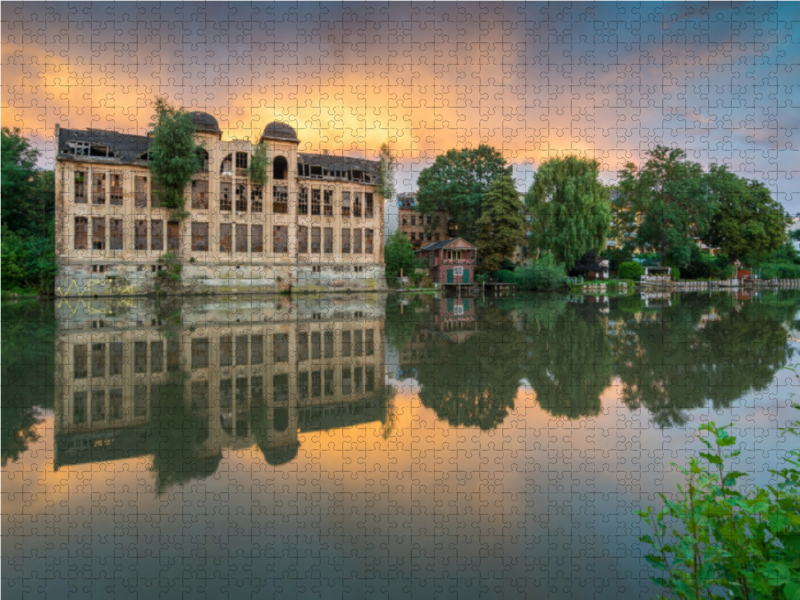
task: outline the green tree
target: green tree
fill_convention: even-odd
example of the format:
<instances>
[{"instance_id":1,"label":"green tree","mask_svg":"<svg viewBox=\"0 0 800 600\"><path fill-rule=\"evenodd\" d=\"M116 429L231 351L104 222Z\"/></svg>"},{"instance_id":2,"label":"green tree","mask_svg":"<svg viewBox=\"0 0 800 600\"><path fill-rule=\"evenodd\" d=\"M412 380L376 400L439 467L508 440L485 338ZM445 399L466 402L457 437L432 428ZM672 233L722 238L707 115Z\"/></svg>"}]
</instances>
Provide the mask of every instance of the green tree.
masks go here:
<instances>
[{"instance_id":1,"label":"green tree","mask_svg":"<svg viewBox=\"0 0 800 600\"><path fill-rule=\"evenodd\" d=\"M526 195L525 200L532 217L533 242L537 247L553 251L559 262L563 262L567 271L589 250L598 252L604 249L611 221L611 211L608 188L598 180L599 164L595 161L572 156L545 161L535 175L533 184Z\"/></svg>"},{"instance_id":2,"label":"green tree","mask_svg":"<svg viewBox=\"0 0 800 600\"><path fill-rule=\"evenodd\" d=\"M481 216L483 198L493 180L500 175L512 175L512 169L498 151L488 145L481 145L476 149L449 150L445 155L438 156L433 164L421 172L418 181L417 205L420 213L434 215L434 220L438 221L435 211L445 209L456 222L459 236L472 243L477 240L477 222ZM434 221L433 228L439 224Z\"/></svg>"},{"instance_id":3,"label":"green tree","mask_svg":"<svg viewBox=\"0 0 800 600\"><path fill-rule=\"evenodd\" d=\"M524 207L510 175L500 174L490 185L483 199L481 210L481 216L476 223L478 235L477 241L479 268L484 272L492 272L500 268L506 258L512 256L516 247L525 241L526 222L524 216Z\"/></svg>"},{"instance_id":4,"label":"green tree","mask_svg":"<svg viewBox=\"0 0 800 600\"><path fill-rule=\"evenodd\" d=\"M385 251L386 276L392 278L400 277L401 269L404 276L412 277L419 262L415 254L413 247L407 237L402 232L398 231L387 239Z\"/></svg>"},{"instance_id":5,"label":"green tree","mask_svg":"<svg viewBox=\"0 0 800 600\"><path fill-rule=\"evenodd\" d=\"M752 252L762 255L777 250L787 239L787 226L791 223L791 219L780 203L773 199L769 189L761 182L747 180L729 172L725 166L712 165L707 176L708 184L716 199L716 210L703 241L708 245L718 247L734 262Z\"/></svg>"},{"instance_id":6,"label":"green tree","mask_svg":"<svg viewBox=\"0 0 800 600\"><path fill-rule=\"evenodd\" d=\"M195 142L194 135L196 128L192 121L191 114L181 108L171 107L164 98L156 98L154 107L155 113L152 124L153 129L149 149L151 158L149 168L155 180L161 187L161 202L163 206L172 209L171 219L181 220L186 217L184 209L184 191L194 175L202 166L202 147Z\"/></svg>"},{"instance_id":7,"label":"green tree","mask_svg":"<svg viewBox=\"0 0 800 600\"><path fill-rule=\"evenodd\" d=\"M10 130L6 127L2 127L2 161L1 166L2 178L2 222L12 231L20 231L26 229L28 215L30 211L32 182L38 176L35 166L39 153L37 149L31 147L29 141L22 136L19 129Z\"/></svg>"},{"instance_id":8,"label":"green tree","mask_svg":"<svg viewBox=\"0 0 800 600\"><path fill-rule=\"evenodd\" d=\"M267 170L268 168L268 146L265 142L261 142L255 147L252 158L250 167L248 169L248 173L250 180L254 185L265 186L269 179Z\"/></svg>"},{"instance_id":9,"label":"green tree","mask_svg":"<svg viewBox=\"0 0 800 600\"><path fill-rule=\"evenodd\" d=\"M658 146L648 153L649 158L643 167L638 168L630 162L620 173L619 193L615 203L615 215L622 225L634 223L641 219L636 238L638 246L659 249L664 260L678 266L683 266L691 260L691 251L695 238L702 238L706 235L715 211L714 197L708 186L706 177L700 165L686 160L683 150Z\"/></svg>"},{"instance_id":10,"label":"green tree","mask_svg":"<svg viewBox=\"0 0 800 600\"><path fill-rule=\"evenodd\" d=\"M396 160L388 144L382 144L379 151L380 163L380 183L378 191L384 199L389 199L394 198L396 192L395 187L395 176Z\"/></svg>"}]
</instances>

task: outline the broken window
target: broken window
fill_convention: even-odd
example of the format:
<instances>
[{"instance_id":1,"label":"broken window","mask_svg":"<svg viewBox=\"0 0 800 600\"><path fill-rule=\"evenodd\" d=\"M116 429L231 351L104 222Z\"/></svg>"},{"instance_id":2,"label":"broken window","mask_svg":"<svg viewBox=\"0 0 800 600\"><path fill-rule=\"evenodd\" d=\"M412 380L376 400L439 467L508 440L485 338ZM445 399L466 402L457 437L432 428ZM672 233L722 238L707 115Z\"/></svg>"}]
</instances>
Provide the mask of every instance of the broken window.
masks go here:
<instances>
[{"instance_id":1,"label":"broken window","mask_svg":"<svg viewBox=\"0 0 800 600\"><path fill-rule=\"evenodd\" d=\"M231 188L231 183L221 183L220 188L220 211L231 211L232 207Z\"/></svg>"},{"instance_id":2,"label":"broken window","mask_svg":"<svg viewBox=\"0 0 800 600\"><path fill-rule=\"evenodd\" d=\"M235 227L235 252L246 253L248 249L247 236L247 225L241 224L237 224Z\"/></svg>"},{"instance_id":3,"label":"broken window","mask_svg":"<svg viewBox=\"0 0 800 600\"><path fill-rule=\"evenodd\" d=\"M84 141L71 141L67 143L67 148L66 153L78 156L89 156L111 158L116 156L115 152L108 146L101 143L95 143Z\"/></svg>"},{"instance_id":4,"label":"broken window","mask_svg":"<svg viewBox=\"0 0 800 600\"><path fill-rule=\"evenodd\" d=\"M208 209L208 180L192 180L192 209Z\"/></svg>"},{"instance_id":5,"label":"broken window","mask_svg":"<svg viewBox=\"0 0 800 600\"><path fill-rule=\"evenodd\" d=\"M85 181L86 177L86 173L82 171L77 171L74 173L74 177L75 193L74 197L76 203L86 203L87 200L86 195L86 185Z\"/></svg>"},{"instance_id":6,"label":"broken window","mask_svg":"<svg viewBox=\"0 0 800 600\"><path fill-rule=\"evenodd\" d=\"M156 251L163 251L164 244L163 237L163 221L159 220L151 220L151 250Z\"/></svg>"},{"instance_id":7,"label":"broken window","mask_svg":"<svg viewBox=\"0 0 800 600\"><path fill-rule=\"evenodd\" d=\"M248 154L245 152L235 152L236 169L236 173L237 177L243 177L247 176L248 158Z\"/></svg>"},{"instance_id":8,"label":"broken window","mask_svg":"<svg viewBox=\"0 0 800 600\"><path fill-rule=\"evenodd\" d=\"M110 250L123 250L123 221L120 219L111 219L110 224Z\"/></svg>"},{"instance_id":9,"label":"broken window","mask_svg":"<svg viewBox=\"0 0 800 600\"><path fill-rule=\"evenodd\" d=\"M276 180L284 180L288 179L288 163L285 157L281 156L277 156L273 162L273 178Z\"/></svg>"},{"instance_id":10,"label":"broken window","mask_svg":"<svg viewBox=\"0 0 800 600\"><path fill-rule=\"evenodd\" d=\"M324 216L333 217L333 190L324 190Z\"/></svg>"},{"instance_id":11,"label":"broken window","mask_svg":"<svg viewBox=\"0 0 800 600\"><path fill-rule=\"evenodd\" d=\"M321 178L323 175L323 171L322 167L318 166L309 166L309 176L312 177L317 178Z\"/></svg>"},{"instance_id":12,"label":"broken window","mask_svg":"<svg viewBox=\"0 0 800 600\"><path fill-rule=\"evenodd\" d=\"M101 217L100 218L94 217L92 220L93 231L92 236L92 250L105 250L105 219Z\"/></svg>"},{"instance_id":13,"label":"broken window","mask_svg":"<svg viewBox=\"0 0 800 600\"><path fill-rule=\"evenodd\" d=\"M273 226L273 253L286 253L288 249L288 228L285 226Z\"/></svg>"},{"instance_id":14,"label":"broken window","mask_svg":"<svg viewBox=\"0 0 800 600\"><path fill-rule=\"evenodd\" d=\"M233 171L232 154L228 154L222 161L220 171L221 175L226 176L233 176Z\"/></svg>"},{"instance_id":15,"label":"broken window","mask_svg":"<svg viewBox=\"0 0 800 600\"><path fill-rule=\"evenodd\" d=\"M274 334L273 339L273 358L274 362L288 362L289 350L289 345L288 334Z\"/></svg>"},{"instance_id":16,"label":"broken window","mask_svg":"<svg viewBox=\"0 0 800 600\"><path fill-rule=\"evenodd\" d=\"M353 229L353 254L362 254L362 229Z\"/></svg>"},{"instance_id":17,"label":"broken window","mask_svg":"<svg viewBox=\"0 0 800 600\"><path fill-rule=\"evenodd\" d=\"M350 192L342 192L341 213L341 217L350 217L351 200L351 196Z\"/></svg>"},{"instance_id":18,"label":"broken window","mask_svg":"<svg viewBox=\"0 0 800 600\"><path fill-rule=\"evenodd\" d=\"M237 212L247 212L247 186L239 183L236 187L236 202L235 206Z\"/></svg>"},{"instance_id":19,"label":"broken window","mask_svg":"<svg viewBox=\"0 0 800 600\"><path fill-rule=\"evenodd\" d=\"M263 212L263 186L251 186L251 211L254 213L259 213Z\"/></svg>"},{"instance_id":20,"label":"broken window","mask_svg":"<svg viewBox=\"0 0 800 600\"><path fill-rule=\"evenodd\" d=\"M364 218L372 218L373 216L374 198L372 193L365 193L365 205Z\"/></svg>"},{"instance_id":21,"label":"broken window","mask_svg":"<svg viewBox=\"0 0 800 600\"><path fill-rule=\"evenodd\" d=\"M313 227L312 229L311 252L318 255L321 251L321 231L319 227Z\"/></svg>"},{"instance_id":22,"label":"broken window","mask_svg":"<svg viewBox=\"0 0 800 600\"><path fill-rule=\"evenodd\" d=\"M84 250L88 249L88 219L85 217L75 217L74 247L77 250Z\"/></svg>"},{"instance_id":23,"label":"broken window","mask_svg":"<svg viewBox=\"0 0 800 600\"><path fill-rule=\"evenodd\" d=\"M209 246L208 233L208 223L192 223L192 250L204 252L208 251Z\"/></svg>"},{"instance_id":24,"label":"broken window","mask_svg":"<svg viewBox=\"0 0 800 600\"><path fill-rule=\"evenodd\" d=\"M263 253L263 225L251 225L251 253Z\"/></svg>"},{"instance_id":25,"label":"broken window","mask_svg":"<svg viewBox=\"0 0 800 600\"><path fill-rule=\"evenodd\" d=\"M342 237L341 252L344 254L350 254L350 228L342 228Z\"/></svg>"},{"instance_id":26,"label":"broken window","mask_svg":"<svg viewBox=\"0 0 800 600\"><path fill-rule=\"evenodd\" d=\"M138 251L147 251L147 224L145 220L137 220L134 225L135 239L134 248Z\"/></svg>"},{"instance_id":27,"label":"broken window","mask_svg":"<svg viewBox=\"0 0 800 600\"><path fill-rule=\"evenodd\" d=\"M311 212L312 216L319 216L321 213L321 190L317 189L312 189L312 195Z\"/></svg>"},{"instance_id":28,"label":"broken window","mask_svg":"<svg viewBox=\"0 0 800 600\"><path fill-rule=\"evenodd\" d=\"M147 208L147 177L137 176L135 179L135 183L134 206L137 208Z\"/></svg>"},{"instance_id":29,"label":"broken window","mask_svg":"<svg viewBox=\"0 0 800 600\"><path fill-rule=\"evenodd\" d=\"M308 215L308 188L300 187L298 193L298 215Z\"/></svg>"},{"instance_id":30,"label":"broken window","mask_svg":"<svg viewBox=\"0 0 800 600\"><path fill-rule=\"evenodd\" d=\"M334 237L333 228L326 227L324 231L324 254L332 254L334 247Z\"/></svg>"},{"instance_id":31,"label":"broken window","mask_svg":"<svg viewBox=\"0 0 800 600\"><path fill-rule=\"evenodd\" d=\"M227 223L220 224L219 241L219 248L220 252L224 252L228 253L231 252L232 244L232 228L231 224Z\"/></svg>"},{"instance_id":32,"label":"broken window","mask_svg":"<svg viewBox=\"0 0 800 600\"><path fill-rule=\"evenodd\" d=\"M373 231L372 229L365 229L365 254L369 254L369 255L373 254L374 250Z\"/></svg>"},{"instance_id":33,"label":"broken window","mask_svg":"<svg viewBox=\"0 0 800 600\"><path fill-rule=\"evenodd\" d=\"M180 248L180 224L177 222L172 221L168 222L167 251L178 251Z\"/></svg>"},{"instance_id":34,"label":"broken window","mask_svg":"<svg viewBox=\"0 0 800 600\"><path fill-rule=\"evenodd\" d=\"M92 179L93 183L92 188L92 203L98 205L105 204L106 200L105 182L106 174L98 173L94 173Z\"/></svg>"},{"instance_id":35,"label":"broken window","mask_svg":"<svg viewBox=\"0 0 800 600\"><path fill-rule=\"evenodd\" d=\"M199 172L208 172L210 163L208 152L204 148L198 149L198 154L200 158L200 165Z\"/></svg>"},{"instance_id":36,"label":"broken window","mask_svg":"<svg viewBox=\"0 0 800 600\"><path fill-rule=\"evenodd\" d=\"M110 205L122 206L123 202L123 197L122 174L111 174L110 191Z\"/></svg>"},{"instance_id":37,"label":"broken window","mask_svg":"<svg viewBox=\"0 0 800 600\"><path fill-rule=\"evenodd\" d=\"M298 254L304 254L308 253L308 227L304 226L298 226Z\"/></svg>"},{"instance_id":38,"label":"broken window","mask_svg":"<svg viewBox=\"0 0 800 600\"><path fill-rule=\"evenodd\" d=\"M361 218L361 212L362 202L361 193L354 193L353 212L353 216L357 218Z\"/></svg>"},{"instance_id":39,"label":"broken window","mask_svg":"<svg viewBox=\"0 0 800 600\"><path fill-rule=\"evenodd\" d=\"M288 188L284 186L273 186L273 214L288 214Z\"/></svg>"}]
</instances>

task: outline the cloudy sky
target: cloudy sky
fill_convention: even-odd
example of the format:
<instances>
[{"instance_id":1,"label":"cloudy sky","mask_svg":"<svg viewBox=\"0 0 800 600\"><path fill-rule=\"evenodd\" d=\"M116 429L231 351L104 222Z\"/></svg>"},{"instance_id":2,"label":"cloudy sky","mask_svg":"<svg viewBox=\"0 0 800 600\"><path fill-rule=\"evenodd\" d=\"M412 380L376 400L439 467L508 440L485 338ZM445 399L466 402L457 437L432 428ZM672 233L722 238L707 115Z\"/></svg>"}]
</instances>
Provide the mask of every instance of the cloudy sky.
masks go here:
<instances>
[{"instance_id":1,"label":"cloudy sky","mask_svg":"<svg viewBox=\"0 0 800 600\"><path fill-rule=\"evenodd\" d=\"M656 143L682 147L694 161L726 163L745 176L765 181L791 212L800 212L800 4L796 3L366 3L56 3L2 2L2 125L20 128L43 152L42 165L52 165L53 126L111 129L144 134L151 118L151 100L159 94L192 110L205 110L217 118L226 137L256 139L265 125L276 118L297 128L302 150L339 152L370 157L387 141L401 158L398 190L413 190L419 172L446 149L487 143L499 149L514 166L519 189L526 189L537 166L549 157L574 153L599 159L608 182L627 161L638 163Z\"/></svg>"}]
</instances>

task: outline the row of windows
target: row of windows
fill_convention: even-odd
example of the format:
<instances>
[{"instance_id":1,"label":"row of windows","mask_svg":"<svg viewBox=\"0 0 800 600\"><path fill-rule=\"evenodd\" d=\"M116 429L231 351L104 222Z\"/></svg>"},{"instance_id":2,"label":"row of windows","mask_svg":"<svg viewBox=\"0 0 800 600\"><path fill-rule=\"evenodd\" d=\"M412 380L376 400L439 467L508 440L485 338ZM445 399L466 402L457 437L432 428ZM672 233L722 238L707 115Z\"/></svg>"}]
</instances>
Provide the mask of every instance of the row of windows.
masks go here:
<instances>
[{"instance_id":1,"label":"row of windows","mask_svg":"<svg viewBox=\"0 0 800 600\"><path fill-rule=\"evenodd\" d=\"M411 226L417 226L417 215L410 216L410 222ZM425 215L419 215L419 225L424 227L425 223ZM427 218L427 225L432 227L433 223L433 216L429 215ZM407 226L409 221L409 217L403 216L402 219L402 225Z\"/></svg>"},{"instance_id":2,"label":"row of windows","mask_svg":"<svg viewBox=\"0 0 800 600\"><path fill-rule=\"evenodd\" d=\"M259 365L264 363L265 353L265 343L272 343L272 363L289 363L289 333L267 335L228 335L219 337L219 366ZM124 342L109 342L107 343L77 344L73 346L73 375L75 379L92 378L121 375L124 363ZM181 345L179 340L173 339L166 341L137 342L133 342L133 372L135 373L164 373L165 366L171 373L181 368ZM316 332L297 332L295 361L299 364L308 361L334 357L334 331ZM341 330L341 358L372 356L376 353L374 329ZM191 369L208 369L210 338L196 338L191 340Z\"/></svg>"},{"instance_id":3,"label":"row of windows","mask_svg":"<svg viewBox=\"0 0 800 600\"><path fill-rule=\"evenodd\" d=\"M438 233L432 235L430 234L424 234L420 232L419 235L419 241L432 241L433 236L433 241L440 242L440 234ZM410 241L416 241L417 237L416 232L410 232L408 234Z\"/></svg>"},{"instance_id":4,"label":"row of windows","mask_svg":"<svg viewBox=\"0 0 800 600\"><path fill-rule=\"evenodd\" d=\"M264 190L262 186L221 182L218 203L219 210L225 212L264 213ZM328 189L300 187L298 194L297 211L299 215L324 216L334 216L334 190ZM123 206L122 174L92 173L91 202L95 205L109 205ZM374 218L374 194L368 193L342 191L339 203L339 215L346 218ZM162 206L161 190L154 181L148 193L148 176L135 176L134 208L147 208L149 199L151 208L158 208ZM191 189L191 208L199 210L207 210L211 203L208 179L192 180ZM287 186L273 186L272 214L289 214L289 195ZM74 199L76 204L85 204L89 202L88 188L86 182L87 172L76 170Z\"/></svg>"},{"instance_id":5,"label":"row of windows","mask_svg":"<svg viewBox=\"0 0 800 600\"><path fill-rule=\"evenodd\" d=\"M91 217L91 247L89 229L89 217L75 217L74 250L123 250L125 235L123 219L110 219L108 237L105 217ZM260 253L264 252L264 227L260 225L221 223L219 227L219 252ZM165 246L164 220L135 220L134 225L134 250L139 251L163 251ZM317 253L333 254L334 250L334 229L324 228L300 226L298 230L298 254ZM372 254L374 250L374 233L372 229L359 229L341 228L341 254ZM192 251L209 251L209 223L192 223L191 236ZM273 229L273 253L288 253L288 227L275 225ZM176 222L167 221L166 250L171 251L180 249L180 224Z\"/></svg>"},{"instance_id":6,"label":"row of windows","mask_svg":"<svg viewBox=\"0 0 800 600\"><path fill-rule=\"evenodd\" d=\"M123 388L113 388L74 392L72 421L74 425L122 420L126 416L123 400ZM263 405L265 398L264 380L262 376L232 378L219 381L219 405L222 410L221 423L224 429L231 432L232 421L230 414L235 405L236 413L241 414ZM336 397L334 369L325 370L303 371L297 373L297 400L304 400ZM375 367L371 366L341 367L341 395L346 395L374 392L375 387ZM191 385L191 409L206 412L209 408L210 390L208 381L193 381ZM148 412L148 386L144 384L134 385L133 419L138 420L146 419ZM275 374L272 379L272 399L277 404L287 404L290 398L288 374ZM288 408L279 406L274 408L272 423L275 430L285 431L288 426ZM151 390L154 395L158 395L161 385L152 385ZM237 430L243 429L238 423ZM170 387L169 393L175 393Z\"/></svg>"}]
</instances>

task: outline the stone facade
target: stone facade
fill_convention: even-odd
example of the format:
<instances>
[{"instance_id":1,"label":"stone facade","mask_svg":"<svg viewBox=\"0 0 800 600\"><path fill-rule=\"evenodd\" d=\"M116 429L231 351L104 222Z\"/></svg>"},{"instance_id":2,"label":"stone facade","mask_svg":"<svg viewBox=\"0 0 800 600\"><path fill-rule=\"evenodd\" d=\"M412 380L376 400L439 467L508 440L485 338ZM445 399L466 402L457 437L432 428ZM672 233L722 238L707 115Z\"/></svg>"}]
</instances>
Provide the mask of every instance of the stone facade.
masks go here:
<instances>
[{"instance_id":1,"label":"stone facade","mask_svg":"<svg viewBox=\"0 0 800 600\"><path fill-rule=\"evenodd\" d=\"M148 169L149 138L110 131L57 129L56 186L56 250L59 266L55 287L58 297L148 294L158 287L181 293L364 290L385 290L383 250L384 240L384 201L379 192L379 162L346 157L300 153L296 132L288 125L275 122L267 126L260 140L268 146L268 180L265 186L254 185L248 176L255 145L245 140L224 141L215 119L204 113L192 113L199 143L205 148L205 163L185 192L188 219L171 222L169 210L160 206L158 191ZM179 282L156 274L169 267L158 260L169 251L181 267Z\"/></svg>"}]
</instances>

